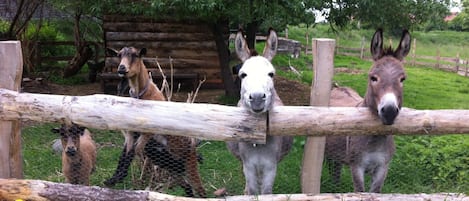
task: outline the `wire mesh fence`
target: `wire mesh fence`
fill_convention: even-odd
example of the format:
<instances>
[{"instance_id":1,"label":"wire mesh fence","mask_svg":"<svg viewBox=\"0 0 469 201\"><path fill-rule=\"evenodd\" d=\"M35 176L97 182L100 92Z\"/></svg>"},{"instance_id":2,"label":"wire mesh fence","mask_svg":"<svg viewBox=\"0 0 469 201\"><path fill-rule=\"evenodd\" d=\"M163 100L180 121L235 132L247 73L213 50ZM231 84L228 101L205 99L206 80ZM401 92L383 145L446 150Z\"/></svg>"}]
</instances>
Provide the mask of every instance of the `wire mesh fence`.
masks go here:
<instances>
[{"instance_id":1,"label":"wire mesh fence","mask_svg":"<svg viewBox=\"0 0 469 201\"><path fill-rule=\"evenodd\" d=\"M395 136L396 152L389 166L389 171L383 186L382 193L427 193L448 192L465 193L469 192L468 185L467 166L468 162L467 135L449 135L447 136ZM153 144L157 151L149 153L159 155L161 163L171 163L164 167L154 165L148 157L137 154L130 163L126 176L112 187L105 185L106 180L110 179L116 171L119 163L119 157L122 153L122 138L119 133L92 129L93 136L97 146L97 156L96 167L90 177L90 185L120 189L126 189L139 190L143 189L183 196L189 196L188 189L194 189L190 184L190 176L181 164L181 160L163 159L161 152L167 148L157 144ZM202 141L197 147L197 165L203 187L208 197L214 197L228 195L244 195L244 178L241 163L227 150L224 142L214 141ZM62 159L60 154L51 154L51 148L52 140L58 136L48 133L37 133L37 129L46 130L58 125L39 125L34 128L25 128L24 133L24 142L25 174L27 178L61 182L67 182L65 173L62 169ZM280 194L301 193L301 167L305 137L295 137L293 148L289 154L279 163L273 193ZM353 192L353 186L352 175L348 166L344 166L341 170L341 179L339 185L334 180L330 170L331 164L324 161L321 182L321 193L340 192ZM370 189L370 176L365 176L365 190ZM81 180L86 174L76 174L77 180ZM72 168L82 168L83 164L77 164Z\"/></svg>"}]
</instances>

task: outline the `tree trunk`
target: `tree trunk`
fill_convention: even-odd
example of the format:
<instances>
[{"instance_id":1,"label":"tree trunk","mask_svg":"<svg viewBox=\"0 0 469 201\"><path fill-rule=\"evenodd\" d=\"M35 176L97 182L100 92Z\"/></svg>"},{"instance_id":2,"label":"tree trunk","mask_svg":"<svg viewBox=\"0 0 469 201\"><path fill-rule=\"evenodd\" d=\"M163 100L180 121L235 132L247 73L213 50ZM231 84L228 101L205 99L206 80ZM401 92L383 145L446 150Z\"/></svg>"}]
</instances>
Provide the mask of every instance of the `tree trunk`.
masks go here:
<instances>
[{"instance_id":1,"label":"tree trunk","mask_svg":"<svg viewBox=\"0 0 469 201\"><path fill-rule=\"evenodd\" d=\"M76 13L74 23L74 36L75 40L76 52L74 56L67 66L64 70L63 77L65 78L70 77L78 73L86 62L90 59L93 55L92 49L88 46L86 45L86 41L83 39L80 28L81 10L77 10Z\"/></svg>"},{"instance_id":2,"label":"tree trunk","mask_svg":"<svg viewBox=\"0 0 469 201\"><path fill-rule=\"evenodd\" d=\"M235 82L234 84L233 76L229 67L229 62L230 58L228 45L225 40L225 33L224 28L227 23L224 21L216 21L213 26L213 35L214 35L219 57L220 70L225 90L225 95L231 97L239 97L239 87L236 87Z\"/></svg>"},{"instance_id":3,"label":"tree trunk","mask_svg":"<svg viewBox=\"0 0 469 201\"><path fill-rule=\"evenodd\" d=\"M257 21L253 21L249 23L248 22L246 29L246 39L249 49L255 49L256 39L256 34L258 30L259 22Z\"/></svg>"}]
</instances>

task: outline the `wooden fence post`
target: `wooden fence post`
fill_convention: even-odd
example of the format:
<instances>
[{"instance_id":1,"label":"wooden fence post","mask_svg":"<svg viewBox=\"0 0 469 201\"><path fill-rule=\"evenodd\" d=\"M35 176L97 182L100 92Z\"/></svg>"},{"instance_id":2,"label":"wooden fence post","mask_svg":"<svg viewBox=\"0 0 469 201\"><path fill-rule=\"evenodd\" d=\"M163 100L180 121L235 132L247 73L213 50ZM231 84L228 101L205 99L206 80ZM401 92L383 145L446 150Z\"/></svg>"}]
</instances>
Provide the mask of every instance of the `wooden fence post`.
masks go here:
<instances>
[{"instance_id":1,"label":"wooden fence post","mask_svg":"<svg viewBox=\"0 0 469 201\"><path fill-rule=\"evenodd\" d=\"M455 69L456 73L459 73L459 68L460 58L459 51L456 56L455 62L456 66L455 64Z\"/></svg>"},{"instance_id":2,"label":"wooden fence post","mask_svg":"<svg viewBox=\"0 0 469 201\"><path fill-rule=\"evenodd\" d=\"M440 67L440 58L441 60L440 56L440 52L439 48L437 49L436 62L435 66L438 70Z\"/></svg>"},{"instance_id":3,"label":"wooden fence post","mask_svg":"<svg viewBox=\"0 0 469 201\"><path fill-rule=\"evenodd\" d=\"M337 37L336 40L335 54L338 55L339 55L339 39L341 38Z\"/></svg>"},{"instance_id":4,"label":"wooden fence post","mask_svg":"<svg viewBox=\"0 0 469 201\"><path fill-rule=\"evenodd\" d=\"M305 54L305 56L308 52L309 42L309 34L308 30L305 34L306 39Z\"/></svg>"},{"instance_id":5,"label":"wooden fence post","mask_svg":"<svg viewBox=\"0 0 469 201\"><path fill-rule=\"evenodd\" d=\"M365 44L365 38L363 35L361 42L360 55L360 59L364 59Z\"/></svg>"},{"instance_id":6,"label":"wooden fence post","mask_svg":"<svg viewBox=\"0 0 469 201\"><path fill-rule=\"evenodd\" d=\"M412 56L412 60L413 58L412 62L412 66L416 66L416 38L413 39Z\"/></svg>"},{"instance_id":7,"label":"wooden fence post","mask_svg":"<svg viewBox=\"0 0 469 201\"><path fill-rule=\"evenodd\" d=\"M312 41L313 59L313 65L314 79L312 85L310 100L310 105L317 106L328 106L329 104L330 95L332 84L332 79L334 71L334 53L335 41L332 39L315 39ZM324 155L325 141L326 137L308 137L305 145L303 159L301 180L302 184L302 193L320 194L321 174Z\"/></svg>"},{"instance_id":8,"label":"wooden fence post","mask_svg":"<svg viewBox=\"0 0 469 201\"><path fill-rule=\"evenodd\" d=\"M466 64L465 71L465 76L468 76L469 66L468 67L469 61L469 60L466 60L465 63Z\"/></svg>"},{"instance_id":9,"label":"wooden fence post","mask_svg":"<svg viewBox=\"0 0 469 201\"><path fill-rule=\"evenodd\" d=\"M0 121L0 178L23 178L23 174L21 149L20 120L15 120L13 121ZM23 66L23 62L21 44L19 41L0 41L0 88L2 88L19 91L21 84Z\"/></svg>"}]
</instances>

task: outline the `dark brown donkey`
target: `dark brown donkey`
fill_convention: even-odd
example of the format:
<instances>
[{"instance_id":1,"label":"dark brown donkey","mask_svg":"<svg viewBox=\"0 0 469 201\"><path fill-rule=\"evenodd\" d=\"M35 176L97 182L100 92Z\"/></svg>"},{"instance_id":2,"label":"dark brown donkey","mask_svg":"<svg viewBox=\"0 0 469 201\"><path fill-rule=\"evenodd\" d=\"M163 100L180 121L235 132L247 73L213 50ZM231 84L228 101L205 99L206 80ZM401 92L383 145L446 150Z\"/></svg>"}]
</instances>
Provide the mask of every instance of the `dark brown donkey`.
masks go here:
<instances>
[{"instance_id":1,"label":"dark brown donkey","mask_svg":"<svg viewBox=\"0 0 469 201\"><path fill-rule=\"evenodd\" d=\"M363 101L354 91L348 88L344 88L334 89L331 99L331 106L357 106L368 107L372 113L378 117L384 125L392 125L396 118L402 105L403 99L403 83L406 77L402 62L404 58L409 52L411 39L408 31L404 30L398 47L394 52L391 47L383 49L383 43L382 30L380 29L375 32L371 42L371 51L374 61L373 65L368 74L368 85L365 97ZM340 179L341 168L343 164L349 165L351 170L355 192L362 192L365 190L364 179L365 172L371 175L371 183L370 192L380 193L388 170L389 164L395 151L395 146L392 133L388 135L362 136L349 136L327 137L325 153L326 159L332 161L332 167L335 181L337 185ZM346 94L339 99L337 93Z\"/></svg>"},{"instance_id":2,"label":"dark brown donkey","mask_svg":"<svg viewBox=\"0 0 469 201\"><path fill-rule=\"evenodd\" d=\"M107 186L111 186L120 181L127 175L128 168L136 152L149 158L153 164L168 170L178 183L185 191L187 196L194 196L193 188L199 197L206 197L205 188L204 190L198 170L198 159L196 149L197 144L195 139L179 136L160 135L153 133L148 133L142 134L134 132L123 131L125 138L125 145L119 161L117 169L112 178L108 179L105 183ZM121 58L118 68L118 75L128 79L129 91L131 97L139 99L148 100L165 101L165 97L152 80L143 62L142 57L146 52L145 48L139 50L132 47L125 47L118 51L109 49L108 52ZM184 177L187 177L187 182Z\"/></svg>"}]
</instances>

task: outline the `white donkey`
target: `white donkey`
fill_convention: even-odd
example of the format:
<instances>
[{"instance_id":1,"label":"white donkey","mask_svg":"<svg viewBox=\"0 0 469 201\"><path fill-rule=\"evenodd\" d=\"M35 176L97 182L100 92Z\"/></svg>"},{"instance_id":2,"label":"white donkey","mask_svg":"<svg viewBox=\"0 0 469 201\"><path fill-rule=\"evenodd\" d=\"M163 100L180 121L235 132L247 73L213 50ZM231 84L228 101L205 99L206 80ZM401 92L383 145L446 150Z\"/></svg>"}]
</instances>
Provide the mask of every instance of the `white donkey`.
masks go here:
<instances>
[{"instance_id":1,"label":"white donkey","mask_svg":"<svg viewBox=\"0 0 469 201\"><path fill-rule=\"evenodd\" d=\"M254 51L250 51L244 38L241 31L238 31L235 41L235 46L236 52L239 58L243 63L238 74L241 79L241 88L240 93L241 97L238 103L238 106L245 108L255 115L265 113L274 107L283 105L274 87L273 78L275 74L275 70L273 66L270 62L275 55L277 50L277 36L274 30L270 29L265 48L262 56L258 56ZM289 136L267 136L266 144L256 144L245 142L227 142L228 149L242 162L244 175L246 180L245 189L245 193L250 195L267 194L272 194L272 190L277 170L277 163L290 151L293 141L293 137Z\"/></svg>"}]
</instances>

